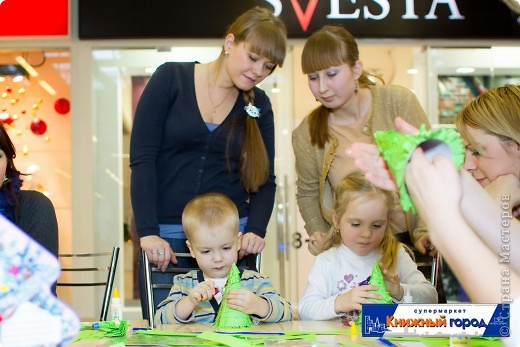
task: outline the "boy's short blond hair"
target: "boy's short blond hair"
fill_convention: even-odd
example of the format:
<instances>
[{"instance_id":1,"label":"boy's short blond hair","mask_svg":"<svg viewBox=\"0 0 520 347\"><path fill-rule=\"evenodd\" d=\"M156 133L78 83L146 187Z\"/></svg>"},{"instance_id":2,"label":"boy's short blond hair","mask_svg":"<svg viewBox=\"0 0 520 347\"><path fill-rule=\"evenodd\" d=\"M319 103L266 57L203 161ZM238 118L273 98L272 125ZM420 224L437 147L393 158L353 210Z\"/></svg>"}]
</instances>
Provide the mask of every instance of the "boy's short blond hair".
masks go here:
<instances>
[{"instance_id":1,"label":"boy's short blond hair","mask_svg":"<svg viewBox=\"0 0 520 347\"><path fill-rule=\"evenodd\" d=\"M239 233L239 216L237 208L233 201L226 196L220 193L206 193L193 198L184 208L182 216L182 222L183 228L188 240L193 237L194 233L205 227L210 227L214 228L216 226Z\"/></svg>"}]
</instances>

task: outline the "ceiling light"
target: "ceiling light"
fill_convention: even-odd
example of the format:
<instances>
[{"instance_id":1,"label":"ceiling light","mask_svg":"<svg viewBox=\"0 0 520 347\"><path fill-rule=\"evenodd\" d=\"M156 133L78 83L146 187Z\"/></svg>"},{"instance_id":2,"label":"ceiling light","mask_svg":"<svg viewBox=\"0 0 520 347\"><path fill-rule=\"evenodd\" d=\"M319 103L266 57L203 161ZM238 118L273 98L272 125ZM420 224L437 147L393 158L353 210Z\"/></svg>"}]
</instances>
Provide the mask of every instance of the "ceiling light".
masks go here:
<instances>
[{"instance_id":1,"label":"ceiling light","mask_svg":"<svg viewBox=\"0 0 520 347\"><path fill-rule=\"evenodd\" d=\"M407 72L407 74L414 75L418 74L418 70L413 68L412 69L408 69Z\"/></svg>"},{"instance_id":2,"label":"ceiling light","mask_svg":"<svg viewBox=\"0 0 520 347\"><path fill-rule=\"evenodd\" d=\"M51 95L53 96L57 94L56 93L55 89L50 86L45 80L40 80L39 83L41 87L45 90Z\"/></svg>"},{"instance_id":3,"label":"ceiling light","mask_svg":"<svg viewBox=\"0 0 520 347\"><path fill-rule=\"evenodd\" d=\"M458 73L464 74L467 73L473 73L475 70L475 68L469 67L459 67L461 68L457 68L456 71Z\"/></svg>"},{"instance_id":4,"label":"ceiling light","mask_svg":"<svg viewBox=\"0 0 520 347\"><path fill-rule=\"evenodd\" d=\"M29 75L33 77L37 77L39 75L37 71L21 56L16 56L15 59L18 63L19 64L26 70Z\"/></svg>"}]
</instances>

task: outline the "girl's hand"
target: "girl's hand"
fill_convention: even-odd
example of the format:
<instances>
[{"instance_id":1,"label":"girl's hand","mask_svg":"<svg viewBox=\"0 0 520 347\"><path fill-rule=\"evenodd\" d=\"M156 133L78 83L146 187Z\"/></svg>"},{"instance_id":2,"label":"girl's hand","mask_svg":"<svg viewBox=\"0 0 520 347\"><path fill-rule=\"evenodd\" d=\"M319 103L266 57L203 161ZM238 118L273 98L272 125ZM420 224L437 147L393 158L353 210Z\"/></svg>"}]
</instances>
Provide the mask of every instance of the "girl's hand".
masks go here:
<instances>
[{"instance_id":1,"label":"girl's hand","mask_svg":"<svg viewBox=\"0 0 520 347\"><path fill-rule=\"evenodd\" d=\"M404 294L404 290L399 280L399 275L396 273L392 273L382 266L384 265L380 263L380 267L384 278L387 289L390 295L394 298L398 300L402 300Z\"/></svg>"},{"instance_id":2,"label":"girl's hand","mask_svg":"<svg viewBox=\"0 0 520 347\"><path fill-rule=\"evenodd\" d=\"M363 286L358 286L351 289L345 293L338 295L336 298L334 306L336 313L344 313L356 310L361 311L361 304L368 303L373 303L370 299L379 300L381 299L381 296L375 292L379 287L372 285L361 285Z\"/></svg>"},{"instance_id":3,"label":"girl's hand","mask_svg":"<svg viewBox=\"0 0 520 347\"><path fill-rule=\"evenodd\" d=\"M171 248L168 242L156 235L146 236L140 238L140 247L145 251L150 262L156 264L159 269L164 272L167 268L170 262L177 264L177 260L175 254Z\"/></svg>"},{"instance_id":4,"label":"girl's hand","mask_svg":"<svg viewBox=\"0 0 520 347\"><path fill-rule=\"evenodd\" d=\"M214 297L215 293L215 284L212 280L208 280L200 283L191 290L189 292L188 297L191 303L195 306L199 305L201 302L210 300Z\"/></svg>"},{"instance_id":5,"label":"girl's hand","mask_svg":"<svg viewBox=\"0 0 520 347\"><path fill-rule=\"evenodd\" d=\"M246 232L248 233L243 234L241 238L241 244L239 252L239 260L245 256L252 254L256 254L261 253L265 246L265 240L261 237L251 232Z\"/></svg>"},{"instance_id":6,"label":"girl's hand","mask_svg":"<svg viewBox=\"0 0 520 347\"><path fill-rule=\"evenodd\" d=\"M269 311L269 305L267 301L248 290L244 289L237 289L233 290L230 290L226 296L226 303L228 307L235 309L244 313L257 315L262 318L264 318L268 315Z\"/></svg>"},{"instance_id":7,"label":"girl's hand","mask_svg":"<svg viewBox=\"0 0 520 347\"><path fill-rule=\"evenodd\" d=\"M323 248L324 242L327 236L327 232L320 231L316 231L310 236L308 246L309 251L312 255L316 256L322 252Z\"/></svg>"}]
</instances>

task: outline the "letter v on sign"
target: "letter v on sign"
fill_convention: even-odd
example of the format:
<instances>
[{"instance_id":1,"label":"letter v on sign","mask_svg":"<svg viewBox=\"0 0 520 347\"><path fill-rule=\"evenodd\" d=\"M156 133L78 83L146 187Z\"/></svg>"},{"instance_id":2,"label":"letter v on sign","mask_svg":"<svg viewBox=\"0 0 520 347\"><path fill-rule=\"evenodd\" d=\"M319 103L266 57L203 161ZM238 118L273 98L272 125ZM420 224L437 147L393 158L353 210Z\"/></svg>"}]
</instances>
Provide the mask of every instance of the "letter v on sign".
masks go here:
<instances>
[{"instance_id":1,"label":"letter v on sign","mask_svg":"<svg viewBox=\"0 0 520 347\"><path fill-rule=\"evenodd\" d=\"M306 31L309 25L311 19L316 8L318 1L319 0L309 0L306 8L305 13L302 9L298 1L299 0L291 0L291 3L299 21L303 31Z\"/></svg>"}]
</instances>

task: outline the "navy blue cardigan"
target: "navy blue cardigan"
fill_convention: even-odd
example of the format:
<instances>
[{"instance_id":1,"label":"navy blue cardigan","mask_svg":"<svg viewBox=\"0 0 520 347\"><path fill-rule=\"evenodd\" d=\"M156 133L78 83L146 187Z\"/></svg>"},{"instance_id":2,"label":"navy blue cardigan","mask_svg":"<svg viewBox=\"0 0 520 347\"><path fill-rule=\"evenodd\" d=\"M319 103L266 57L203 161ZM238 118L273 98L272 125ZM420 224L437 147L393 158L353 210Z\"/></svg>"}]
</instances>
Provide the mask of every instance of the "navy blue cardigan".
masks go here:
<instances>
[{"instance_id":1,"label":"navy blue cardigan","mask_svg":"<svg viewBox=\"0 0 520 347\"><path fill-rule=\"evenodd\" d=\"M139 237L159 234L159 224L181 224L182 210L189 200L198 195L208 192L220 192L231 198L237 206L240 217L249 217L245 231L264 237L273 206L276 187L274 171L274 119L271 104L264 91L258 88L254 88L255 99L254 104L261 109L261 116L257 120L268 153L270 168L268 180L256 193L249 193L244 187L240 178L240 155L246 120L245 102L240 92L230 113L222 123L212 132L208 130L197 105L194 82L194 63L165 63L158 68L145 87L136 109L130 144L131 190L132 205ZM229 131L233 131L228 158L226 154Z\"/></svg>"}]
</instances>

